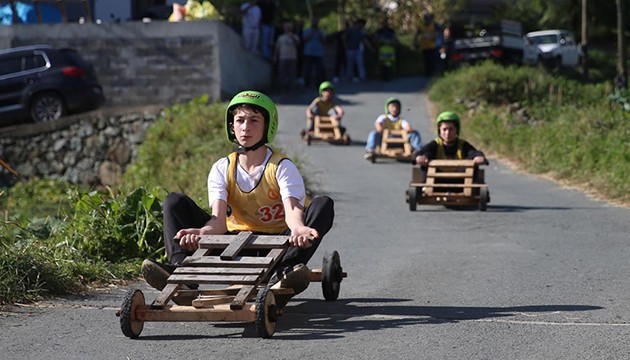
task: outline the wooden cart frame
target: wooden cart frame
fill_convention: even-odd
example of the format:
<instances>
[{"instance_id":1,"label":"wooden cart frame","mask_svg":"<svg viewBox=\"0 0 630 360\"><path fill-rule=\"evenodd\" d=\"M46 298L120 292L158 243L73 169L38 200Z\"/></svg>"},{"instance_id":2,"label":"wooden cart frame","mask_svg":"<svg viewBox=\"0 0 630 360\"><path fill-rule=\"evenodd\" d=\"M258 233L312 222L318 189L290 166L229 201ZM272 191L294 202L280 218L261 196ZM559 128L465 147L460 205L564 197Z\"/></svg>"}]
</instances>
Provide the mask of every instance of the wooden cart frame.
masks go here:
<instances>
[{"instance_id":1,"label":"wooden cart frame","mask_svg":"<svg viewBox=\"0 0 630 360\"><path fill-rule=\"evenodd\" d=\"M255 323L258 335L266 339L273 335L278 317L282 314L282 310L276 306L275 296L280 295L294 295L293 289L282 288L279 282L270 287L266 286L273 270L289 247L289 236L257 235L250 232L242 232L237 235L209 235L201 236L200 247L194 254L186 258L181 266L168 278L166 286L152 303L147 305L142 291L138 289L128 289L121 307L116 314L120 319L121 328L124 335L131 338L137 338L142 331L144 322L157 321L171 322L194 321L236 322ZM325 254L322 268L310 270L309 281L321 281L324 298L331 302L338 298L341 280L348 275L342 271L338 251ZM171 299L191 299L190 305L167 305ZM199 284L199 289L191 290L185 284ZM265 254L261 256L250 256L256 252ZM222 252L218 256L214 255L217 249Z\"/></svg>"},{"instance_id":2,"label":"wooden cart frame","mask_svg":"<svg viewBox=\"0 0 630 360\"><path fill-rule=\"evenodd\" d=\"M380 157L394 159L401 161L410 161L412 156L412 148L409 142L408 133L406 130L396 130L384 129L381 143L370 156L369 160L373 163L375 163L377 158Z\"/></svg>"},{"instance_id":3,"label":"wooden cart frame","mask_svg":"<svg viewBox=\"0 0 630 360\"><path fill-rule=\"evenodd\" d=\"M313 130L313 134L305 134L304 139L309 147L313 141L325 141L334 144L338 144L349 145L351 140L347 133L343 135L340 126L339 121L335 118L331 116L323 116L317 115L314 117Z\"/></svg>"},{"instance_id":4,"label":"wooden cart frame","mask_svg":"<svg viewBox=\"0 0 630 360\"><path fill-rule=\"evenodd\" d=\"M414 166L412 170L412 179L406 194L406 198L410 211L415 211L418 204L428 204L450 206L478 206L480 211L486 211L490 200L488 187L484 182L484 169L477 168L477 183L474 179L476 166L473 160L431 160L427 168L426 181L422 183L422 171L420 166Z\"/></svg>"}]
</instances>

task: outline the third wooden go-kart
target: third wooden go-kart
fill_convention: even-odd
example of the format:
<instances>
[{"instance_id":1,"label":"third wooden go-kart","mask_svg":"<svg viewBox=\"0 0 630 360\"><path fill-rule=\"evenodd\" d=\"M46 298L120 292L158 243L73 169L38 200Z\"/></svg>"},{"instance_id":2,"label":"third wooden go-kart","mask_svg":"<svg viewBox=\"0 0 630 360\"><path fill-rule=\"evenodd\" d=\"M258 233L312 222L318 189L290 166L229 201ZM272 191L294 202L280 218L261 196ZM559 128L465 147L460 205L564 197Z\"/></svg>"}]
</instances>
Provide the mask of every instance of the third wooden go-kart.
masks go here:
<instances>
[{"instance_id":1,"label":"third wooden go-kart","mask_svg":"<svg viewBox=\"0 0 630 360\"><path fill-rule=\"evenodd\" d=\"M473 160L431 160L426 171L426 178L424 182L421 166L414 166L412 172L412 180L406 193L406 198L410 211L415 211L418 204L443 205L449 207L464 207L477 206L480 211L486 211L490 198L488 187L485 183L485 177L484 170L477 167Z\"/></svg>"}]
</instances>

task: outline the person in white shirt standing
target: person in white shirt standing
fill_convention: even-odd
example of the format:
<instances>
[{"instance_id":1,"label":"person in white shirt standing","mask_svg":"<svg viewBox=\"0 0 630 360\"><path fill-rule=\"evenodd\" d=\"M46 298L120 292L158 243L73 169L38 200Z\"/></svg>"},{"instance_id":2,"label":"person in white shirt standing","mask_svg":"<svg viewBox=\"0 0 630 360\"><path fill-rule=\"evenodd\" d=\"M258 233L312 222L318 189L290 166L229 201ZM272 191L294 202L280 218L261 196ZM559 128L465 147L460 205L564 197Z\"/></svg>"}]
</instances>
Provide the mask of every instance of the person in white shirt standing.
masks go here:
<instances>
[{"instance_id":1,"label":"person in white shirt standing","mask_svg":"<svg viewBox=\"0 0 630 360\"><path fill-rule=\"evenodd\" d=\"M242 17L242 34L245 48L252 52L257 52L258 45L260 34L260 25L262 16L261 11L255 0L249 0L241 5L240 10Z\"/></svg>"},{"instance_id":2,"label":"person in white shirt standing","mask_svg":"<svg viewBox=\"0 0 630 360\"><path fill-rule=\"evenodd\" d=\"M274 54L274 61L278 67L278 86L284 91L289 91L297 75L297 67L298 49L300 42L299 38L293 31L293 22L288 21L283 24L284 34L279 36L276 42Z\"/></svg>"}]
</instances>

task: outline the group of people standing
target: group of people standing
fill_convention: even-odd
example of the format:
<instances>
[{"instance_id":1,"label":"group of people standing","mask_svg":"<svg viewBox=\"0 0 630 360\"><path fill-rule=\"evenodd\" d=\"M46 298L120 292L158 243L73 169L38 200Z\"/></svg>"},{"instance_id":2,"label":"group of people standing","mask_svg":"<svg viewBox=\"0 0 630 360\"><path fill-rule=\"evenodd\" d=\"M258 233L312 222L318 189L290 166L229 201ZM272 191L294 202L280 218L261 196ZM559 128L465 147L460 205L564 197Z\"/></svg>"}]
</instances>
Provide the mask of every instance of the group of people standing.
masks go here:
<instances>
[{"instance_id":1,"label":"group of people standing","mask_svg":"<svg viewBox=\"0 0 630 360\"><path fill-rule=\"evenodd\" d=\"M449 26L444 26L435 20L434 15L430 12L424 11L421 16L421 20L414 38L414 47L422 49L424 68L424 72L426 76L432 76L441 73L446 70L451 49L452 40Z\"/></svg>"},{"instance_id":2,"label":"group of people standing","mask_svg":"<svg viewBox=\"0 0 630 360\"><path fill-rule=\"evenodd\" d=\"M380 74L384 80L389 80L396 62L396 47L399 43L395 32L390 26L387 18L383 18L377 32L371 38L365 31L366 20L358 19L346 24L344 28L335 34L328 35L319 25L319 18L311 17L309 26L304 29L301 21L281 21L281 34L275 26L276 5L273 0L248 0L241 5L242 33L244 45L249 51L259 54L266 59L273 62L277 74L276 85L287 92L295 82L300 82L306 87L320 83L328 78L332 78L333 82L343 80L358 82L366 79L365 56L366 49L377 56ZM448 34L448 28L443 29L430 12L423 12L414 40L414 45L422 49L425 76L432 76L444 71ZM325 44L333 40L337 42L334 76L327 76L325 68Z\"/></svg>"}]
</instances>

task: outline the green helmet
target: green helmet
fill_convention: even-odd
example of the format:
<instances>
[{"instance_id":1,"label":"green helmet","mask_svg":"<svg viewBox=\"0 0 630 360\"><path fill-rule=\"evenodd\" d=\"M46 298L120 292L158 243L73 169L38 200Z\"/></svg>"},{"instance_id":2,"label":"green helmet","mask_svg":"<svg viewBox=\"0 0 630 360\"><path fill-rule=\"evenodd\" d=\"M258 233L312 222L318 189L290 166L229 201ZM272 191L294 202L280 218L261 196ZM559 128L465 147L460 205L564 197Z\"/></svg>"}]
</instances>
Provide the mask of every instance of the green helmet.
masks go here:
<instances>
[{"instance_id":1,"label":"green helmet","mask_svg":"<svg viewBox=\"0 0 630 360\"><path fill-rule=\"evenodd\" d=\"M278 128L278 114L277 109L273 101L266 95L257 91L248 90L241 92L234 96L226 108L225 121L225 130L228 141L235 143L238 143L230 125L233 121L233 117L232 110L237 106L241 104L247 104L254 105L262 110L266 123L266 138L262 138L265 143L272 143Z\"/></svg>"},{"instance_id":2,"label":"green helmet","mask_svg":"<svg viewBox=\"0 0 630 360\"><path fill-rule=\"evenodd\" d=\"M325 81L321 83L319 87L319 91L320 97L325 89L329 89L333 91L333 92L335 91L335 87L333 83L329 81Z\"/></svg>"},{"instance_id":3,"label":"green helmet","mask_svg":"<svg viewBox=\"0 0 630 360\"><path fill-rule=\"evenodd\" d=\"M436 125L438 134L439 136L439 128L441 123L444 122L450 122L454 123L457 130L458 135L460 131L460 118L458 114L454 112L450 111L446 111L439 114L436 120Z\"/></svg>"},{"instance_id":4,"label":"green helmet","mask_svg":"<svg viewBox=\"0 0 630 360\"><path fill-rule=\"evenodd\" d=\"M394 102L398 103L400 109L401 105L401 103L399 99L395 97L390 97L386 100L385 105L385 114L389 114L389 110L388 108L389 104L393 103Z\"/></svg>"}]
</instances>

